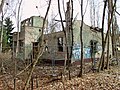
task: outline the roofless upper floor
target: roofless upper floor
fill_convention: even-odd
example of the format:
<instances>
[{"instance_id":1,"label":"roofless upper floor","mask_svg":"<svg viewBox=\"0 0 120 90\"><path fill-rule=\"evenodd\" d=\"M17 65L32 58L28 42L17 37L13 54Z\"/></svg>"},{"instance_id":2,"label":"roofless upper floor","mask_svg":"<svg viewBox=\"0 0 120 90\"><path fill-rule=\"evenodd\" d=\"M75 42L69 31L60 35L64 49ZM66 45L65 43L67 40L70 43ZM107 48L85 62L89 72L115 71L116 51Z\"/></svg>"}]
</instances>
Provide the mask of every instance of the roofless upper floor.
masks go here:
<instances>
[{"instance_id":1,"label":"roofless upper floor","mask_svg":"<svg viewBox=\"0 0 120 90\"><path fill-rule=\"evenodd\" d=\"M42 27L44 18L40 16L31 16L31 17L26 19L21 22L21 26L24 27L24 26L37 27Z\"/></svg>"}]
</instances>

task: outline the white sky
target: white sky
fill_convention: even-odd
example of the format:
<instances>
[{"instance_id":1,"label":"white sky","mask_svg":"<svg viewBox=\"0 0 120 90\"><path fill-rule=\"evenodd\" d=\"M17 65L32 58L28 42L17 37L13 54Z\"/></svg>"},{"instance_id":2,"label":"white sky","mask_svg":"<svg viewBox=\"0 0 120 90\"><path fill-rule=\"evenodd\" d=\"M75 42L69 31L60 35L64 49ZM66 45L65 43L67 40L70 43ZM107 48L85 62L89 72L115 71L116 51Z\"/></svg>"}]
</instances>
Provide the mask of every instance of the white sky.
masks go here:
<instances>
[{"instance_id":1,"label":"white sky","mask_svg":"<svg viewBox=\"0 0 120 90\"><path fill-rule=\"evenodd\" d=\"M23 12L22 19L24 19L34 15L40 15L44 17L44 16L46 12L47 7L48 5L46 1L49 1L47 0L24 0ZM78 17L77 19L81 19L80 12L80 3L79 1L81 0L73 0L74 4L74 18L77 14L77 12L78 14L79 12ZM50 18L51 15L50 14L51 13L53 12L55 16L56 15L58 14L58 13L57 0L52 0L52 4L51 7L48 18ZM95 0L93 1L97 1L96 4L96 6L100 7L98 8L99 10L99 17L100 21L99 21L100 23L100 27L101 25L102 19L101 21L103 8L102 5L103 7L103 0ZM85 14L84 21L87 25L91 25L90 20L90 13L89 9L90 11L89 3L88 1L88 3L87 10ZM120 3L119 5L120 0L117 0L118 13L119 11L120 13ZM118 23L119 26L120 24L120 16L117 15ZM87 0L85 0L84 1L84 9L86 5L87 4ZM61 2L61 9L63 9L62 6L63 8L62 4L62 0L60 0ZM64 4L66 5L66 2L70 0L64 0L65 3ZM36 6L38 6L38 10L37 11ZM57 19L59 19L59 15L57 17ZM62 14L63 16L64 18L64 13ZM107 16L106 19L107 21ZM66 8L66 6L64 7ZM91 1L89 0L88 0L89 1Z\"/></svg>"},{"instance_id":2,"label":"white sky","mask_svg":"<svg viewBox=\"0 0 120 90\"><path fill-rule=\"evenodd\" d=\"M21 10L22 14L21 15L21 20L23 20L30 17L31 16L36 16L40 15L44 17L47 9L48 3L49 2L46 2L50 0L23 0L23 4ZM50 21L51 16L52 11L54 14L53 14L54 16L58 14L57 0L52 0L52 4L50 9L48 18ZM80 12L80 6L79 1L81 0L73 0L74 4L74 10L73 14L74 12L74 18L77 14L78 13L79 13L77 19L81 19ZM95 0L96 2L96 6L100 7L98 8L99 10L99 17L100 27L101 25L102 20L101 17L102 19L103 4L103 0ZM85 14L84 21L87 25L91 25L90 20L90 9L89 4L88 2L87 10ZM119 4L120 0L117 0L117 9L119 13L120 11L120 6ZM120 27L120 16L117 15L117 19L119 27ZM87 4L87 0L85 0L84 1L84 9L86 5ZM69 0L64 0L65 7L66 9L66 2ZM61 9L63 9L62 2L62 0L60 0L61 2ZM12 1L17 1L15 0L6 0L6 2L9 1L9 2ZM55 18L58 19L59 19L59 15ZM11 10L11 7L15 6L13 3L13 6L9 7ZM64 18L64 11L62 14ZM14 23L15 22L15 18L13 18ZM36 9L36 6L38 6L38 9ZM107 21L107 16L106 19ZM89 1L91 0L88 0Z\"/></svg>"},{"instance_id":3,"label":"white sky","mask_svg":"<svg viewBox=\"0 0 120 90\"><path fill-rule=\"evenodd\" d=\"M24 5L23 12L23 18L22 16L23 19L34 15L39 15L39 14L44 17L44 16L46 12L47 6L48 4L45 2L49 0L26 0L23 2L25 6ZM52 16L50 15L53 11L54 15L57 15L58 13L57 0L52 0L52 4L49 12L49 16L48 17ZM78 1L79 0L74 0L74 6L75 4L74 9L74 18L77 14L78 13L80 12L80 5ZM89 17L90 17L89 14L88 9L86 13L88 15L84 18L86 18L85 21L87 24L90 24ZM69 0L64 0L65 2L65 6L66 4L66 2ZM38 10L37 11L36 6L38 6ZM59 15L58 14L57 19L59 19ZM78 15L79 20L80 19L80 15ZM62 7L62 2L61 5L61 10L63 6ZM63 16L64 18L64 13ZM59 0L61 1L63 0L61 0ZM66 6L65 7L66 9Z\"/></svg>"}]
</instances>

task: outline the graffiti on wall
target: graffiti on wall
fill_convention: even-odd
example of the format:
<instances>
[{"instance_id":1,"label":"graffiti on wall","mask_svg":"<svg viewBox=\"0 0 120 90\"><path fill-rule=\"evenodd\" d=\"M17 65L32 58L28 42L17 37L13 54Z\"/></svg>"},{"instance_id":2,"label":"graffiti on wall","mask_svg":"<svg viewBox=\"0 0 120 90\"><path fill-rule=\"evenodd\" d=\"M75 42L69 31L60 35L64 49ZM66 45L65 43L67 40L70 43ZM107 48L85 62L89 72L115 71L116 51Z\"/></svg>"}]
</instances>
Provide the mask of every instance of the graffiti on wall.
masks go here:
<instances>
[{"instance_id":1,"label":"graffiti on wall","mask_svg":"<svg viewBox=\"0 0 120 90\"><path fill-rule=\"evenodd\" d=\"M73 49L73 59L77 60L80 59L80 54L81 56L80 51L81 53L80 45L78 44L74 44Z\"/></svg>"},{"instance_id":2,"label":"graffiti on wall","mask_svg":"<svg viewBox=\"0 0 120 90\"><path fill-rule=\"evenodd\" d=\"M73 49L73 59L75 60L79 60L81 56L81 49L80 44L74 44ZM85 47L84 50L83 54L84 52L84 58L90 58L90 54L91 56L90 51L90 47Z\"/></svg>"},{"instance_id":3,"label":"graffiti on wall","mask_svg":"<svg viewBox=\"0 0 120 90\"><path fill-rule=\"evenodd\" d=\"M91 57L90 48L91 47L88 47L84 48L84 57L86 58L90 58Z\"/></svg>"}]
</instances>

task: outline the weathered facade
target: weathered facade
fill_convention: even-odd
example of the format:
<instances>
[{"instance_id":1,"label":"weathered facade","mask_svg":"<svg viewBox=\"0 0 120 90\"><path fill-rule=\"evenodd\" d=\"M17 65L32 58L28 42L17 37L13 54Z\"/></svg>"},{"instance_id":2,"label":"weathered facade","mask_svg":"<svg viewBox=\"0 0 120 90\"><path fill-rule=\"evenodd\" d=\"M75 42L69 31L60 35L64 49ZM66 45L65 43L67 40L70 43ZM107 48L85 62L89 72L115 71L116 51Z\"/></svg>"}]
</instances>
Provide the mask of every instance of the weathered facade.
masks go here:
<instances>
[{"instance_id":1,"label":"weathered facade","mask_svg":"<svg viewBox=\"0 0 120 90\"><path fill-rule=\"evenodd\" d=\"M65 44L66 44L65 40L65 36L63 31L58 31L60 32L49 33L51 34L46 34L45 37L44 41L46 44L46 49L41 58L41 59L52 60L65 60L66 58L66 51ZM102 45L101 33L100 29L96 28L93 28L89 26L84 23L83 26L83 37L84 53L84 59L88 59L92 57L89 56L91 55L90 52L90 41L93 40L97 41L97 46L98 52L101 52L102 48L101 44ZM73 62L80 59L81 52L79 51L81 51L80 48L81 47L80 42L80 28L81 22L82 21L78 20L74 22L73 29L73 45L72 58L72 62ZM95 56L97 57L101 56L99 55L101 54L97 55Z\"/></svg>"},{"instance_id":2,"label":"weathered facade","mask_svg":"<svg viewBox=\"0 0 120 90\"><path fill-rule=\"evenodd\" d=\"M45 51L42 56L41 58L43 59L50 60L54 59L57 60L64 60L65 56L65 51L66 53L65 46L65 39L63 31L58 31L60 32L56 32L49 34L45 34L44 41L44 42L46 46Z\"/></svg>"},{"instance_id":3,"label":"weathered facade","mask_svg":"<svg viewBox=\"0 0 120 90\"><path fill-rule=\"evenodd\" d=\"M30 57L30 55L32 51L32 42L36 42L38 38L38 35L39 37L41 33L41 29L43 24L43 17L37 16L33 16L29 18L22 21L21 24L21 31L19 33L20 37L19 35L19 48L20 46L19 51L18 57L24 59L29 59ZM15 48L17 43L17 32L14 32L13 37L13 44L14 50L15 52Z\"/></svg>"}]
</instances>

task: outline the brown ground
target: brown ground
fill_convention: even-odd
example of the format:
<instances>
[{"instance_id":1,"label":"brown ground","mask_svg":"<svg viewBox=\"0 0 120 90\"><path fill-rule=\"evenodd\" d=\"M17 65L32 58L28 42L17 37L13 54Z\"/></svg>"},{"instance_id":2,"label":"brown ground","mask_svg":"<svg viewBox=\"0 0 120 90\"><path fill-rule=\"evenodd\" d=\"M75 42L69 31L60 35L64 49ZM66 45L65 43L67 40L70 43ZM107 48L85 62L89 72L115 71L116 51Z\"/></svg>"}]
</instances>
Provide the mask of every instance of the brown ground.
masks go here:
<instances>
[{"instance_id":1,"label":"brown ground","mask_svg":"<svg viewBox=\"0 0 120 90\"><path fill-rule=\"evenodd\" d=\"M35 71L33 75L34 80L34 90L120 90L120 67L118 66L111 67L111 69L109 70L103 71L99 73L94 73L90 72L86 74L84 73L82 78L79 78L75 76L79 73L79 68L75 67L75 66L71 68L71 73L72 79L70 80L69 81L67 77L68 73L66 72L62 79L61 78L60 76L52 77L52 67L48 66L41 67L37 66ZM9 74L3 74L5 75L0 75L0 90L13 90L13 76ZM24 73L24 74L20 75L22 76L17 77L17 90L22 90L25 83L25 81L28 75ZM54 73L57 75L58 75L60 70L61 72L63 67L58 66L60 67L54 67L56 68ZM29 88L31 87L30 85L28 90L32 90Z\"/></svg>"}]
</instances>

